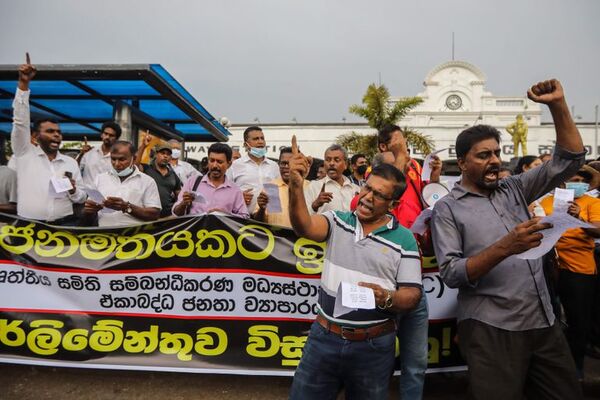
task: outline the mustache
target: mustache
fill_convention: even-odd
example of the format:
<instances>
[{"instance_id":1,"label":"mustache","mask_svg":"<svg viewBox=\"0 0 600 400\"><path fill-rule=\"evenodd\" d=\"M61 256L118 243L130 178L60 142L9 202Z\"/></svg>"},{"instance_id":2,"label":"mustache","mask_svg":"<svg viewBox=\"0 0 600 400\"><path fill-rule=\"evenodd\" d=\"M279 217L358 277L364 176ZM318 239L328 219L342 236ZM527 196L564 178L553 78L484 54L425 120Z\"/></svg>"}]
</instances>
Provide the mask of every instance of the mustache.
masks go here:
<instances>
[{"instance_id":1,"label":"mustache","mask_svg":"<svg viewBox=\"0 0 600 400\"><path fill-rule=\"evenodd\" d=\"M500 167L496 166L490 166L492 167L488 167L485 171L485 173L490 173L490 172L494 173L498 173L500 171Z\"/></svg>"}]
</instances>

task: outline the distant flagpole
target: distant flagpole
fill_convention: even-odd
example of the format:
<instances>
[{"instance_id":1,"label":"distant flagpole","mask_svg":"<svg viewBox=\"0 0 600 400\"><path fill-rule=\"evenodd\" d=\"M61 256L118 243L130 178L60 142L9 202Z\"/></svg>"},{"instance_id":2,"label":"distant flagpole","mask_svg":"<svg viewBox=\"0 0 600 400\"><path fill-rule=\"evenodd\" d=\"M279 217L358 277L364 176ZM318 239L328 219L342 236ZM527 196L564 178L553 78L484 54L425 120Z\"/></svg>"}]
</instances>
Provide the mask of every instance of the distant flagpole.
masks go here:
<instances>
[{"instance_id":1,"label":"distant flagpole","mask_svg":"<svg viewBox=\"0 0 600 400\"><path fill-rule=\"evenodd\" d=\"M452 32L452 61L456 60L455 59L455 34L456 33Z\"/></svg>"}]
</instances>

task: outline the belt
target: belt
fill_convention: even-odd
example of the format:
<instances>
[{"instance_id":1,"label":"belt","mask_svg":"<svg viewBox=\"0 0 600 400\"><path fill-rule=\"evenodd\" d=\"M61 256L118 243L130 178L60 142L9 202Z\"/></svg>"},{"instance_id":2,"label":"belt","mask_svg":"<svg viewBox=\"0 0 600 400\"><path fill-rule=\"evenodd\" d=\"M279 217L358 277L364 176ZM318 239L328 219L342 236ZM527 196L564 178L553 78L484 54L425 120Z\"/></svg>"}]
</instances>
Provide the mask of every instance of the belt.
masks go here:
<instances>
[{"instance_id":1,"label":"belt","mask_svg":"<svg viewBox=\"0 0 600 400\"><path fill-rule=\"evenodd\" d=\"M75 222L77 218L74 214L69 215L55 220L50 221L48 220L41 220L40 222L51 225L61 225L67 223Z\"/></svg>"},{"instance_id":2,"label":"belt","mask_svg":"<svg viewBox=\"0 0 600 400\"><path fill-rule=\"evenodd\" d=\"M316 320L320 325L328 331L337 335L346 340L353 341L363 341L370 338L374 338L380 336L396 331L396 325L395 321L391 319L377 325L364 328L343 326L337 324L328 320L320 314L318 314Z\"/></svg>"}]
</instances>

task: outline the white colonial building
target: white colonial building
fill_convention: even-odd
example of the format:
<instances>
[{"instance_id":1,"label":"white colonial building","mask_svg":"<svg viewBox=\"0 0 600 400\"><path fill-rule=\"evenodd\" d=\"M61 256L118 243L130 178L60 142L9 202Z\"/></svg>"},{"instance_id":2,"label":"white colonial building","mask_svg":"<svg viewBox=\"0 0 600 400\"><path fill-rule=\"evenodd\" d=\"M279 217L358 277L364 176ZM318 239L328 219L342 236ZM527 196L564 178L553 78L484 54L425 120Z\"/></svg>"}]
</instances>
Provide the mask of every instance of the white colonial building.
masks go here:
<instances>
[{"instance_id":1,"label":"white colonial building","mask_svg":"<svg viewBox=\"0 0 600 400\"><path fill-rule=\"evenodd\" d=\"M552 124L541 123L542 110L540 105L527 99L524 92L518 96L506 97L494 96L485 89L486 77L480 69L469 63L461 61L450 61L434 68L425 78L423 92L416 94L424 100L420 105L411 111L399 124L431 136L434 140L436 149L448 148L449 150L440 154L443 159L455 159L454 146L456 136L464 129L475 124L486 124L494 126L502 132L502 146L503 158L507 161L513 156L511 137L504 128L514 121L517 114L523 114L529 126L528 141L528 154L550 153L554 145L555 132ZM300 147L304 153L322 158L325 148L334 143L337 137L354 131L363 134L370 134L376 132L365 124L323 123L319 124L291 124L287 125L261 124L269 147L269 157L278 157L278 148L290 145L293 133L297 136ZM578 124L590 157L598 157L597 124ZM205 156L208 146L191 143L186 146L188 157L199 159ZM233 146L241 146L243 142L242 134L247 125L233 125L230 129L233 135L228 143Z\"/></svg>"}]
</instances>

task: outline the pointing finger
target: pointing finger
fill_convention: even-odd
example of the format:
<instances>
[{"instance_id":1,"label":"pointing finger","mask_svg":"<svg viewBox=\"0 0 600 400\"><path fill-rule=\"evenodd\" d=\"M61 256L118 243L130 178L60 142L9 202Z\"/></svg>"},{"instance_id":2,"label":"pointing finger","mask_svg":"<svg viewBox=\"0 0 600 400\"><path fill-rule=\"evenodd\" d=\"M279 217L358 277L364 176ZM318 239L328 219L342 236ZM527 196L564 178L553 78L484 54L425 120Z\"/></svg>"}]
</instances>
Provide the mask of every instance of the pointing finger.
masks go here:
<instances>
[{"instance_id":1,"label":"pointing finger","mask_svg":"<svg viewBox=\"0 0 600 400\"><path fill-rule=\"evenodd\" d=\"M321 193L324 193L325 191L325 184L324 182L321 189Z\"/></svg>"},{"instance_id":2,"label":"pointing finger","mask_svg":"<svg viewBox=\"0 0 600 400\"><path fill-rule=\"evenodd\" d=\"M88 143L87 137L85 136L83 137L84 141L84 144L87 145Z\"/></svg>"},{"instance_id":3,"label":"pointing finger","mask_svg":"<svg viewBox=\"0 0 600 400\"><path fill-rule=\"evenodd\" d=\"M299 153L298 148L296 135L293 135L292 138L292 153L293 155L297 155Z\"/></svg>"},{"instance_id":4,"label":"pointing finger","mask_svg":"<svg viewBox=\"0 0 600 400\"><path fill-rule=\"evenodd\" d=\"M26 64L29 64L27 65L31 64L30 57L29 53L27 51L26 53Z\"/></svg>"}]
</instances>

